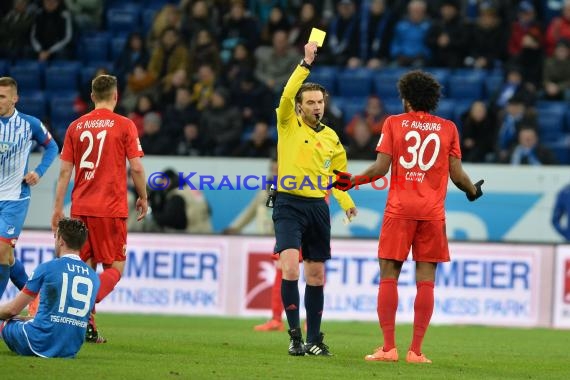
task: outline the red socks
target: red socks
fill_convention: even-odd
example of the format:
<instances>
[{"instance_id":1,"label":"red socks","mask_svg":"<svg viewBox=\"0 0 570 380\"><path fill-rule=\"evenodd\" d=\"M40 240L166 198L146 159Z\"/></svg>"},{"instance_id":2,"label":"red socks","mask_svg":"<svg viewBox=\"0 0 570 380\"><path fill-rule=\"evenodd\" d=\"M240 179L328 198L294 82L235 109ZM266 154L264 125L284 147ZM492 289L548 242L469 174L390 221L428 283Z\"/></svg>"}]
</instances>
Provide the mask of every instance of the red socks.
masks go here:
<instances>
[{"instance_id":1,"label":"red socks","mask_svg":"<svg viewBox=\"0 0 570 380\"><path fill-rule=\"evenodd\" d=\"M103 272L99 274L100 283L100 287L96 297L96 303L98 303L106 297L114 288L119 281L121 277L121 273L117 269L113 268L106 268Z\"/></svg>"},{"instance_id":2,"label":"red socks","mask_svg":"<svg viewBox=\"0 0 570 380\"><path fill-rule=\"evenodd\" d=\"M388 351L395 347L395 319L398 306L398 298L397 279L381 279L379 287L377 305L377 310L380 326L382 330L384 339L383 350L387 352Z\"/></svg>"},{"instance_id":3,"label":"red socks","mask_svg":"<svg viewBox=\"0 0 570 380\"><path fill-rule=\"evenodd\" d=\"M413 340L409 349L418 355L421 355L421 348L424 336L426 332L430 322L434 307L434 282L430 281L422 281L416 283L417 287L417 293L414 304L414 313Z\"/></svg>"},{"instance_id":4,"label":"red socks","mask_svg":"<svg viewBox=\"0 0 570 380\"><path fill-rule=\"evenodd\" d=\"M274 282L272 289L271 297L272 319L278 321L282 321L282 314L284 309L281 295L282 269L276 269L275 277Z\"/></svg>"}]
</instances>

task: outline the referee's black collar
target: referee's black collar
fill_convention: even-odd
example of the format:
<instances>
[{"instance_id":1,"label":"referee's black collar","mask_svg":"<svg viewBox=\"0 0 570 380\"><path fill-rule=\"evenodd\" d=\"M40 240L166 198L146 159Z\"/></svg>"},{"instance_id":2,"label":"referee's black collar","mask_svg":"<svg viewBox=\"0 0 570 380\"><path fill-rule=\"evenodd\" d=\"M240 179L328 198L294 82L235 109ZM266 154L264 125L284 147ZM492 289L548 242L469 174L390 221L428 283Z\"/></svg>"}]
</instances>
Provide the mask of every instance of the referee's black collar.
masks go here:
<instances>
[{"instance_id":1,"label":"referee's black collar","mask_svg":"<svg viewBox=\"0 0 570 380\"><path fill-rule=\"evenodd\" d=\"M317 124L316 128L309 127L317 133L323 131L325 127L326 126L319 121L318 126ZM301 122L298 117L297 120L299 128L300 127L302 126Z\"/></svg>"}]
</instances>

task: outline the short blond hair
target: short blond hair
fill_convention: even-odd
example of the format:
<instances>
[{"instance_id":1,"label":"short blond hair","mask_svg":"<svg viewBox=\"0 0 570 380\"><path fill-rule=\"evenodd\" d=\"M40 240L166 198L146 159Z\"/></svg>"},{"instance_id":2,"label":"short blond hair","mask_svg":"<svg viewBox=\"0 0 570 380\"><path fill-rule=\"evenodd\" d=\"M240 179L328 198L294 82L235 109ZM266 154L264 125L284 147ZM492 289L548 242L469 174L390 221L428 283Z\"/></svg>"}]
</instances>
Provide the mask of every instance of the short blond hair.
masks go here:
<instances>
[{"instance_id":1,"label":"short blond hair","mask_svg":"<svg viewBox=\"0 0 570 380\"><path fill-rule=\"evenodd\" d=\"M15 89L17 92L17 83L15 79L11 77L6 77L0 77L0 87L11 87Z\"/></svg>"}]
</instances>

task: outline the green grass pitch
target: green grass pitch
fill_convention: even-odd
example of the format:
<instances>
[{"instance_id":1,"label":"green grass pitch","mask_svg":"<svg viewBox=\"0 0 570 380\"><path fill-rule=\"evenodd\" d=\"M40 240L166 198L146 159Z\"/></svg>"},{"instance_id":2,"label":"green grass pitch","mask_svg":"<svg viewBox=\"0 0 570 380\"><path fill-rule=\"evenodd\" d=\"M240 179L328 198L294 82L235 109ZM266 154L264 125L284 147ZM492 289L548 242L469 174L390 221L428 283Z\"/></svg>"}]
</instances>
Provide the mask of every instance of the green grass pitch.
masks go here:
<instances>
[{"instance_id":1,"label":"green grass pitch","mask_svg":"<svg viewBox=\"0 0 570 380\"><path fill-rule=\"evenodd\" d=\"M543 329L518 329L463 326L430 326L424 345L424 352L433 361L433 365L412 365L405 362L405 356L411 337L411 325L398 326L396 337L401 358L399 363L364 362L363 357L374 350L382 341L377 323L361 322L334 322L323 320L325 340L335 357L291 357L287 354L288 338L286 332L254 332L251 327L263 320L214 317L195 317L98 314L98 326L110 342L101 345L85 344L76 359L46 359L19 357L10 352L4 344L0 342L0 367L6 379L102 379L339 379L566 379L570 378L570 331Z\"/></svg>"}]
</instances>

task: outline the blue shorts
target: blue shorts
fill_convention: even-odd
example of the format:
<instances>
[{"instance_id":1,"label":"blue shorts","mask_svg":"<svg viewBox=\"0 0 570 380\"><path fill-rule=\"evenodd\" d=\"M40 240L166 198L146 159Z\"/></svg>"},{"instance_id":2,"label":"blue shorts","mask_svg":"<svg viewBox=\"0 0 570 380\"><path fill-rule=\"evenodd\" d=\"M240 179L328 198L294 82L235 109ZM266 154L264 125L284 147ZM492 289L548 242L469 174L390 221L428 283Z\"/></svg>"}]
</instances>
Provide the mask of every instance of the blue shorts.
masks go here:
<instances>
[{"instance_id":1,"label":"blue shorts","mask_svg":"<svg viewBox=\"0 0 570 380\"><path fill-rule=\"evenodd\" d=\"M331 231L329 206L323 198L311 198L301 197L284 193L279 193L276 197L273 213L273 217L276 239L275 252L279 253L286 249L302 249L303 260L319 261L323 262L331 258L331 251L330 247Z\"/></svg>"},{"instance_id":2,"label":"blue shorts","mask_svg":"<svg viewBox=\"0 0 570 380\"><path fill-rule=\"evenodd\" d=\"M12 201L0 201L0 241L3 241L14 246L16 241L20 234L26 217L30 201L29 197L28 199Z\"/></svg>"},{"instance_id":3,"label":"blue shorts","mask_svg":"<svg viewBox=\"0 0 570 380\"><path fill-rule=\"evenodd\" d=\"M0 336L10 350L20 355L29 356L37 356L31 349L24 329L25 321L15 320L0 321Z\"/></svg>"}]
</instances>

